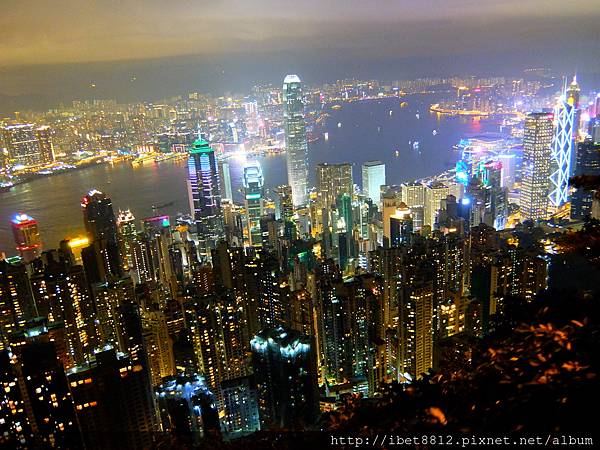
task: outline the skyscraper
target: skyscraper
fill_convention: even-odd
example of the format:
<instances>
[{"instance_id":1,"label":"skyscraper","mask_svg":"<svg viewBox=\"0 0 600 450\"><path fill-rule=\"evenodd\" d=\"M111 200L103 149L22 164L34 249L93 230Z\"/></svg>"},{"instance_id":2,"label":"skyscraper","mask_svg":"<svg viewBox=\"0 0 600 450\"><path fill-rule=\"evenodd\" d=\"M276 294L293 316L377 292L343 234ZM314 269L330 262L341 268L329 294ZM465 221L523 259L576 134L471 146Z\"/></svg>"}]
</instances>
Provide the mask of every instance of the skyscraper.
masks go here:
<instances>
[{"instance_id":1,"label":"skyscraper","mask_svg":"<svg viewBox=\"0 0 600 450\"><path fill-rule=\"evenodd\" d=\"M221 199L219 183L219 177L215 152L205 140L198 139L192 145L188 162L188 192L192 216L196 224L201 254L206 257L211 253L208 249L214 248L223 233L223 228L220 204Z\"/></svg>"},{"instance_id":2,"label":"skyscraper","mask_svg":"<svg viewBox=\"0 0 600 450\"><path fill-rule=\"evenodd\" d=\"M310 424L316 419L318 412L318 397L316 357L316 351L314 340L295 331L281 327L262 330L251 341L253 367L258 393L261 428L288 428L304 424Z\"/></svg>"},{"instance_id":3,"label":"skyscraper","mask_svg":"<svg viewBox=\"0 0 600 450\"><path fill-rule=\"evenodd\" d=\"M98 282L105 281L112 276L120 277L122 272L122 266L119 251L117 221L113 209L111 199L103 193L94 189L84 196L81 202L84 225L86 229L90 246L82 250L82 257L89 282Z\"/></svg>"},{"instance_id":4,"label":"skyscraper","mask_svg":"<svg viewBox=\"0 0 600 450\"><path fill-rule=\"evenodd\" d=\"M12 221L12 228L17 250L22 258L24 262L28 263L39 256L41 252L41 241L37 221L26 214L22 213L15 216Z\"/></svg>"},{"instance_id":5,"label":"skyscraper","mask_svg":"<svg viewBox=\"0 0 600 450\"><path fill-rule=\"evenodd\" d=\"M260 164L256 161L247 164L243 170L243 179L245 198L246 220L246 224L248 236L248 241L251 246L258 247L262 246L262 237L260 223L264 208L263 189L264 182L262 170Z\"/></svg>"},{"instance_id":6,"label":"skyscraper","mask_svg":"<svg viewBox=\"0 0 600 450\"><path fill-rule=\"evenodd\" d=\"M594 143L591 138L577 144L575 176L585 175L596 176L600 175L600 143ZM571 203L571 218L576 219L583 219L591 214L594 192L581 188L579 188L573 193Z\"/></svg>"},{"instance_id":7,"label":"skyscraper","mask_svg":"<svg viewBox=\"0 0 600 450\"><path fill-rule=\"evenodd\" d=\"M367 161L362 166L362 185L364 194L376 204L378 205L381 200L381 186L386 184L385 165L380 161Z\"/></svg>"},{"instance_id":8,"label":"skyscraper","mask_svg":"<svg viewBox=\"0 0 600 450\"><path fill-rule=\"evenodd\" d=\"M297 75L287 75L284 80L283 89L284 117L285 138L286 142L288 183L292 189L292 197L294 206L301 206L306 204L308 200L308 146L307 142L301 81Z\"/></svg>"},{"instance_id":9,"label":"skyscraper","mask_svg":"<svg viewBox=\"0 0 600 450\"><path fill-rule=\"evenodd\" d=\"M551 207L558 208L568 201L569 179L571 172L571 158L573 150L575 127L575 108L574 103L575 99L571 96L568 101L564 93L558 101L554 111L555 124L555 132L552 144L552 161L550 181L550 189L549 198Z\"/></svg>"},{"instance_id":10,"label":"skyscraper","mask_svg":"<svg viewBox=\"0 0 600 450\"><path fill-rule=\"evenodd\" d=\"M554 118L553 113L539 112L528 114L525 121L523 145L523 155L522 184L520 200L521 215L523 219L543 219L547 218L548 197L550 182L551 159L552 153L553 124Z\"/></svg>"},{"instance_id":11,"label":"skyscraper","mask_svg":"<svg viewBox=\"0 0 600 450\"><path fill-rule=\"evenodd\" d=\"M334 164L322 163L317 165L316 173L317 175L317 192L321 200L321 204L322 208L329 209L330 206L335 205L339 195L345 194L351 196L353 192L353 186L352 165L349 163Z\"/></svg>"}]
</instances>

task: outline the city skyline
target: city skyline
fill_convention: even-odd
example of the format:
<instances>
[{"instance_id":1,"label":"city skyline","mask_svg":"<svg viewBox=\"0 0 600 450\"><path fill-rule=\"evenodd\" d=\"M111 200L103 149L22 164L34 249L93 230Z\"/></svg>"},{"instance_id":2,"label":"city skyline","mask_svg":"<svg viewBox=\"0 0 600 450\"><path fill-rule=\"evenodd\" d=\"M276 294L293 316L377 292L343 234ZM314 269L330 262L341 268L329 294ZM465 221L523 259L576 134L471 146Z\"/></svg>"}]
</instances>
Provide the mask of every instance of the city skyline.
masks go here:
<instances>
[{"instance_id":1,"label":"city skyline","mask_svg":"<svg viewBox=\"0 0 600 450\"><path fill-rule=\"evenodd\" d=\"M3 5L0 21L0 248L0 446L14 449L151 450L155 449L384 448L593 446L597 443L595 403L600 394L600 258L600 4L595 0L481 0L281 1L202 0L56 1L31 0Z\"/></svg>"}]
</instances>

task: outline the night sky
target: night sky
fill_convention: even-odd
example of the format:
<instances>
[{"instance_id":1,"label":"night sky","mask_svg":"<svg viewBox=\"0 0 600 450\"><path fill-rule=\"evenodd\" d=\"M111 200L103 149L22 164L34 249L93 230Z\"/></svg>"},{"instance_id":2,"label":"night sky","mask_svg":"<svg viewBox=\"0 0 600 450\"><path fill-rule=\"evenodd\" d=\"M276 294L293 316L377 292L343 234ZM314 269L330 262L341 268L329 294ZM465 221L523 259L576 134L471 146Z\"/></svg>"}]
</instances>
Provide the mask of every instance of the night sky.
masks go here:
<instances>
[{"instance_id":1,"label":"night sky","mask_svg":"<svg viewBox=\"0 0 600 450\"><path fill-rule=\"evenodd\" d=\"M3 0L0 19L0 111L23 102L32 104L79 97L158 98L192 89L214 91L243 89L259 81L279 81L287 71L298 71L308 80L320 81L346 76L388 78L419 75L503 72L541 65L561 71L600 72L600 0L302 0L164 0ZM90 83L97 85L91 92Z\"/></svg>"}]
</instances>

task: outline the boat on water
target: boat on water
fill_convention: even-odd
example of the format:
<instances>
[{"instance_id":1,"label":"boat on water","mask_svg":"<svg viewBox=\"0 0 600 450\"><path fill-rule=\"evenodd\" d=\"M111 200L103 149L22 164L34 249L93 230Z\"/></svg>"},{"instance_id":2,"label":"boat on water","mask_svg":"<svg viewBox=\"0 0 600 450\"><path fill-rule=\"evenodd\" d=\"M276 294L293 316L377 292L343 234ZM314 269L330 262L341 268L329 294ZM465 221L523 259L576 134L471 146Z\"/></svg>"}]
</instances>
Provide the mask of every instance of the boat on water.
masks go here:
<instances>
[{"instance_id":1,"label":"boat on water","mask_svg":"<svg viewBox=\"0 0 600 450\"><path fill-rule=\"evenodd\" d=\"M0 183L0 193L2 193L9 192L12 188L15 185L12 183Z\"/></svg>"}]
</instances>

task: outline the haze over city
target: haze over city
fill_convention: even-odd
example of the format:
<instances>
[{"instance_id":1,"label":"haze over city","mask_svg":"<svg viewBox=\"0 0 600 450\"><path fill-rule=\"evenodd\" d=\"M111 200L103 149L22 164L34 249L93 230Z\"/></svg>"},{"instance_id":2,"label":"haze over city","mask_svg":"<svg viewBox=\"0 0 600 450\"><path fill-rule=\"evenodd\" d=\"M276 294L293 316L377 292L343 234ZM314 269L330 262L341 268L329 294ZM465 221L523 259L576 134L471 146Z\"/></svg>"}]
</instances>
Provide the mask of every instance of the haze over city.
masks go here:
<instances>
[{"instance_id":1,"label":"haze over city","mask_svg":"<svg viewBox=\"0 0 600 450\"><path fill-rule=\"evenodd\" d=\"M600 2L596 0L276 0L22 0L5 0L0 9L0 447L23 450L296 449L499 447L598 447L596 404L600 394Z\"/></svg>"}]
</instances>

